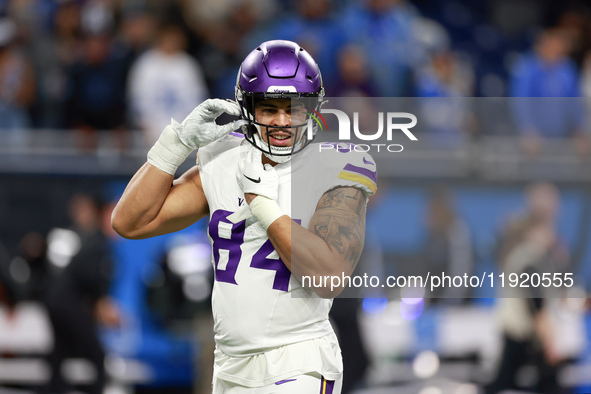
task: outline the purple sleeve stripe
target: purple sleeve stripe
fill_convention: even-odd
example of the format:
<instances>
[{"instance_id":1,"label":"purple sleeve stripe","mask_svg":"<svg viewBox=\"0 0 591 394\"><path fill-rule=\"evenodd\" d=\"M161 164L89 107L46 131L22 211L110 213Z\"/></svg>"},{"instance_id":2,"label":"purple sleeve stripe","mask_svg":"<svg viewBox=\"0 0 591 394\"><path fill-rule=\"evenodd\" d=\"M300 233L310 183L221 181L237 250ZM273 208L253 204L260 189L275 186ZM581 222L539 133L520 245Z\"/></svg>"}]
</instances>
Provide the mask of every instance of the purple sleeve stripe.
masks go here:
<instances>
[{"instance_id":1,"label":"purple sleeve stripe","mask_svg":"<svg viewBox=\"0 0 591 394\"><path fill-rule=\"evenodd\" d=\"M323 376L321 380L320 394L333 394L334 387L335 383L335 381L326 380Z\"/></svg>"},{"instance_id":2,"label":"purple sleeve stripe","mask_svg":"<svg viewBox=\"0 0 591 394\"><path fill-rule=\"evenodd\" d=\"M351 164L347 164L344 168L345 171L353 172L364 176L370 179L375 183L377 184L377 172L371 171L366 168L355 166Z\"/></svg>"},{"instance_id":3,"label":"purple sleeve stripe","mask_svg":"<svg viewBox=\"0 0 591 394\"><path fill-rule=\"evenodd\" d=\"M335 383L335 381L325 381L327 382L326 387L326 394L333 394L334 387Z\"/></svg>"},{"instance_id":4,"label":"purple sleeve stripe","mask_svg":"<svg viewBox=\"0 0 591 394\"><path fill-rule=\"evenodd\" d=\"M235 137L244 138L244 134L237 132L231 132L228 134L235 136Z\"/></svg>"}]
</instances>

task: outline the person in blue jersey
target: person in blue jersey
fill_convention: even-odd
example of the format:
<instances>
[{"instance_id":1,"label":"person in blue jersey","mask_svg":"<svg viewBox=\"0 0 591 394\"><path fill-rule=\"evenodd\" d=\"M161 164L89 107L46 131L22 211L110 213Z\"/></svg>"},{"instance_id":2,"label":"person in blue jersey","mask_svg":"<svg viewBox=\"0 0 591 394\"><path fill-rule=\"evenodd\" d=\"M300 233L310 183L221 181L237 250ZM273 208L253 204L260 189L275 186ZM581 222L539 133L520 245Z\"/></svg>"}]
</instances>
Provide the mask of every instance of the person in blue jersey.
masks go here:
<instances>
[{"instance_id":1,"label":"person in blue jersey","mask_svg":"<svg viewBox=\"0 0 591 394\"><path fill-rule=\"evenodd\" d=\"M540 152L545 140L575 138L577 142L577 152L582 153L589 152L589 140L586 132L584 108L579 88L580 80L578 71L574 62L568 58L569 46L569 39L564 31L557 29L547 29L540 34L532 51L517 62L513 68L510 83L510 92L513 99L511 103L514 113L517 130L522 139L524 149L526 153L534 155Z\"/></svg>"}]
</instances>

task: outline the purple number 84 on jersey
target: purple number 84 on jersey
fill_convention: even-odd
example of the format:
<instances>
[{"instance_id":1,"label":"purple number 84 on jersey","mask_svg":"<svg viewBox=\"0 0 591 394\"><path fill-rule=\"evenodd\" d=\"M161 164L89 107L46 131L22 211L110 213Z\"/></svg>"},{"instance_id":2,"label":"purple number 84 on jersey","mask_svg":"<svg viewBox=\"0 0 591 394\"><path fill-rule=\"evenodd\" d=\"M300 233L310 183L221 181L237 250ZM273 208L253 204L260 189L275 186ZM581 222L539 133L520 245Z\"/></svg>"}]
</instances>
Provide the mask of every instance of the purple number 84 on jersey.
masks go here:
<instances>
[{"instance_id":1,"label":"purple number 84 on jersey","mask_svg":"<svg viewBox=\"0 0 591 394\"><path fill-rule=\"evenodd\" d=\"M226 218L234 212L222 210L218 210L213 213L208 227L209 233L213 241L212 245L215 271L215 280L221 282L237 284L235 277L242 254L241 246L244 242L245 224L246 220L233 224ZM275 271L275 276L272 287L277 290L284 291L288 291L291 273L280 258L269 258L269 255L275 251L270 240L267 240L252 257L250 267L255 268ZM221 267L221 261L227 261L225 267ZM227 254L226 258L222 259L223 254ZM294 220L299 223L299 220Z\"/></svg>"},{"instance_id":2,"label":"purple number 84 on jersey","mask_svg":"<svg viewBox=\"0 0 591 394\"><path fill-rule=\"evenodd\" d=\"M235 280L235 276L242 253L240 246L243 242L245 229L245 220L235 224L226 219L232 212L221 210L217 210L212 215L208 228L210 236L213 240L212 251L215 264L215 280L228 283L237 284ZM225 267L221 269L220 265L223 253L227 253L226 259L227 263Z\"/></svg>"}]
</instances>

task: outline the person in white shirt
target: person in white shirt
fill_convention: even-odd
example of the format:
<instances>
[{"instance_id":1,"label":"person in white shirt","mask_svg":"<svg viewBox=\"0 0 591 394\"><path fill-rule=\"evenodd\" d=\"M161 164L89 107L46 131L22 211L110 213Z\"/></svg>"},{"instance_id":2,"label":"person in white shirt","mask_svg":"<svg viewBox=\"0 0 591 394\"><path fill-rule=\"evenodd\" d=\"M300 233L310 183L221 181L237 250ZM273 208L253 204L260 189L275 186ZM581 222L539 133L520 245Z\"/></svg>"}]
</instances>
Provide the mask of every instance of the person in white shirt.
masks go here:
<instances>
[{"instance_id":1,"label":"person in white shirt","mask_svg":"<svg viewBox=\"0 0 591 394\"><path fill-rule=\"evenodd\" d=\"M195 106L207 98L209 94L201 68L198 62L184 51L186 44L186 38L182 29L177 26L166 26L161 28L155 47L147 51L134 62L130 71L128 86L128 97L132 113L133 121L144 133L145 140L150 146L157 140L165 126L169 124L171 116L180 119L193 110Z\"/></svg>"}]
</instances>

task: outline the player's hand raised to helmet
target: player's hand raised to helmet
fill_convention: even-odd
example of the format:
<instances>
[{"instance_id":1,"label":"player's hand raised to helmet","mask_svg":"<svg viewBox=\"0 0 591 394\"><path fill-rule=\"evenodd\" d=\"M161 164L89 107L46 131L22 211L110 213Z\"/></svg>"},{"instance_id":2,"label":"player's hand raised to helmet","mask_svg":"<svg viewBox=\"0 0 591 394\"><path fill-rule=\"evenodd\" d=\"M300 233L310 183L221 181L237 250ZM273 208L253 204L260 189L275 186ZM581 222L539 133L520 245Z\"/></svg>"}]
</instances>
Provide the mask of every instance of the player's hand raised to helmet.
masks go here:
<instances>
[{"instance_id":1,"label":"player's hand raised to helmet","mask_svg":"<svg viewBox=\"0 0 591 394\"><path fill-rule=\"evenodd\" d=\"M237 116L240 116L240 109L237 103L230 100L212 99L208 99L195 108L180 124L173 119L171 125L184 145L190 148L195 149L205 146L219 139L247 123L247 120L238 120L222 125L218 125L215 121L221 114L226 113Z\"/></svg>"}]
</instances>

